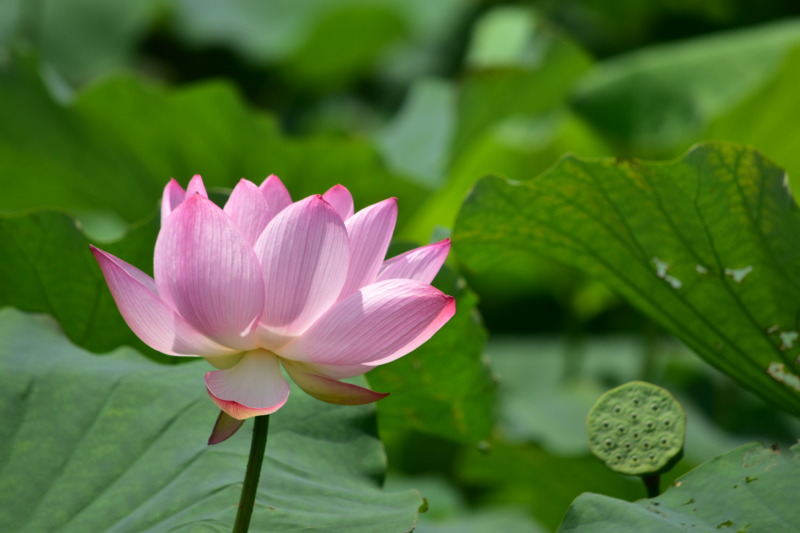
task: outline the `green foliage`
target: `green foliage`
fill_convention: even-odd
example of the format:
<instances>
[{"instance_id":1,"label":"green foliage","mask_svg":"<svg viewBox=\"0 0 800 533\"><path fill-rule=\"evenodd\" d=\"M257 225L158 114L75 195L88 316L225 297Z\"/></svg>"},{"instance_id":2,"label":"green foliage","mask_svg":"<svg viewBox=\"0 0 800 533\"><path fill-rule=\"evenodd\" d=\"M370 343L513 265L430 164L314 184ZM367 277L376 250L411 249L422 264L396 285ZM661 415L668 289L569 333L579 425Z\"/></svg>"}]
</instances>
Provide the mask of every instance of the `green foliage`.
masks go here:
<instances>
[{"instance_id":1,"label":"green foliage","mask_svg":"<svg viewBox=\"0 0 800 533\"><path fill-rule=\"evenodd\" d=\"M779 1L694 3L675 0L539 2L534 7L463 0L116 0L5 1L0 5L0 304L50 315L70 341L92 352L109 352L126 345L159 362L176 362L145 347L123 323L87 247L90 241L148 272L158 228L157 205L167 179L203 175L217 201L243 176L256 182L272 172L282 176L296 200L341 182L353 191L358 208L394 195L400 202L397 238L420 242L448 233L469 190L487 174L463 210L449 264L436 285L458 299L458 313L440 333L414 353L370 373L372 388L392 393L377 405L380 433L402 488L420 487L429 510L416 525L419 532L555 530L569 502L586 489L629 500L642 496L641 484L608 471L587 452L584 420L595 399L610 387L640 378L669 388L688 411L686 455L665 481L756 436L767 442L794 442L800 426L732 383L644 322L602 283L643 309L718 368L788 412L799 414L796 210L778 169L747 148L709 145L670 165L570 158L534 180L567 152L587 157L674 158L699 141L714 139L748 143L787 170L796 191L800 167L797 135L800 40L797 19L754 25L791 14ZM123 518L116 530L229 530L249 429L214 450L202 447L215 417L198 381L202 365L156 366L125 351L96 358L68 346L39 319L0 326L0 344L27 356L2 352L0 368L11 363L37 377L29 397L0 402L7 430L40 440L1 442L0 483L4 512L42 501L36 520L59 520L82 497L87 508L73 519L77 531L105 529L79 521L115 511ZM416 496L382 493L371 409L329 407L295 393L286 408L286 432L271 436L266 457L279 453L262 482L261 531L311 510L321 492L320 515L295 527L370 532L372 514L396 518L398 532L412 528ZM92 504L87 498L121 465L117 450L134 443L134 465ZM338 496L334 466L348 479L375 480L354 488L355 503ZM50 489L46 474L62 458L68 474L80 470L75 490L59 477ZM595 496L581 497L606 508L597 517L641 505ZM69 460L45 433L55 426L69 444L84 439ZM36 474L12 495L7 473L24 467ZM0 394L15 395L28 379L7 373ZM660 531L627 516L610 530ZM744 528L735 518L722 518L705 530ZM79 396L78 386L97 392L97 398ZM152 457L152 486L142 481ZM300 445L299 426L315 445ZM171 412L176 421L156 440ZM132 509L145 491L153 498ZM55 411L59 402L79 407Z\"/></svg>"},{"instance_id":2,"label":"green foliage","mask_svg":"<svg viewBox=\"0 0 800 533\"><path fill-rule=\"evenodd\" d=\"M617 143L623 155L636 155L642 157L661 157L669 155L700 139L709 122L742 100L773 76L787 51L800 43L800 21L792 20L650 48L610 60L599 66L578 85L573 101L575 109L597 129Z\"/></svg>"},{"instance_id":3,"label":"green foliage","mask_svg":"<svg viewBox=\"0 0 800 533\"><path fill-rule=\"evenodd\" d=\"M794 530L800 518L795 496L796 480L800 473L800 451L796 446L787 452L757 444L752 444L738 448L703 465L681 478L663 494L655 498L630 503L599 495L587 493L579 497L568 511L558 533L637 533L643 531L654 533L686 531L745 531L749 533L765 533Z\"/></svg>"},{"instance_id":4,"label":"green foliage","mask_svg":"<svg viewBox=\"0 0 800 533\"><path fill-rule=\"evenodd\" d=\"M106 352L122 345L135 346L154 358L164 361L169 359L145 346L126 325L118 312L100 271L89 250L89 243L72 218L61 213L43 211L19 216L0 216L0 255L5 258L0 264L0 306L14 306L25 311L47 313L57 321L67 337L75 344L96 352ZM141 259L148 269L152 262L152 252L157 228L150 224L139 228L130 234L127 246L114 245L114 253L120 252L131 260ZM138 246L143 233L147 235L145 246Z\"/></svg>"},{"instance_id":5,"label":"green foliage","mask_svg":"<svg viewBox=\"0 0 800 533\"><path fill-rule=\"evenodd\" d=\"M343 180L363 206L384 199L387 186L404 202L401 216L408 217L414 208L419 188L383 170L373 150L364 143L314 138L295 140L283 137L270 117L249 112L231 87L222 83L209 83L170 92L129 77L114 78L83 92L73 104L64 106L54 101L43 85L31 62L13 58L8 65L0 65L0 112L5 118L0 124L0 157L4 162L5 192L0 199L0 209L9 210L55 205L79 214L90 212L111 213L124 224L137 221L155 212L165 182L172 176L184 183L198 172L209 186L232 187L242 176L257 182L274 172L283 178L295 198L321 192Z\"/></svg>"},{"instance_id":6,"label":"green foliage","mask_svg":"<svg viewBox=\"0 0 800 533\"><path fill-rule=\"evenodd\" d=\"M659 474L671 468L680 458L684 444L686 428L686 416L681 406L667 390L649 383L636 381L627 383L605 393L597 402L588 415L586 424L590 450L611 469L622 474L633 475Z\"/></svg>"},{"instance_id":7,"label":"green foliage","mask_svg":"<svg viewBox=\"0 0 800 533\"><path fill-rule=\"evenodd\" d=\"M459 256L474 268L483 268L519 251L546 254L586 271L613 288L685 342L709 362L780 408L800 415L800 389L793 377L798 370L796 338L799 264L796 207L786 187L783 171L752 150L727 144L710 144L697 148L680 161L668 164L652 164L621 160L586 161L568 157L539 178L518 182L489 177L481 181L466 201L457 221L454 240Z\"/></svg>"},{"instance_id":8,"label":"green foliage","mask_svg":"<svg viewBox=\"0 0 800 533\"><path fill-rule=\"evenodd\" d=\"M71 345L48 318L6 310L0 312L0 406L5 423L0 430L0 498L4 503L0 512L0 529L7 532L72 531L227 531L232 524L249 447L248 427L224 443L210 448L205 444L218 412L205 393L201 376L208 368L202 364L168 366L153 364L130 350L121 350L101 359ZM258 493L251 531L295 531L306 528L333 531L411 531L422 499L413 491L388 493L381 490L386 460L375 432L374 407L342 407L321 403L295 389L285 408L273 416L262 482Z\"/></svg>"}]
</instances>

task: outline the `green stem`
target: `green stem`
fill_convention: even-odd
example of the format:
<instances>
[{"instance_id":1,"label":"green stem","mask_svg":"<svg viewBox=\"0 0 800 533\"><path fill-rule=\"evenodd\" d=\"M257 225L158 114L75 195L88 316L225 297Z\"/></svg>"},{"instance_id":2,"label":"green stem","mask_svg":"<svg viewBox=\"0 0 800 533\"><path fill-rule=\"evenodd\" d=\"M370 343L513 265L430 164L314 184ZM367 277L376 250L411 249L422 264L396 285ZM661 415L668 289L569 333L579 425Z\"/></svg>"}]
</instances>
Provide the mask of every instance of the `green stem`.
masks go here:
<instances>
[{"instance_id":1,"label":"green stem","mask_svg":"<svg viewBox=\"0 0 800 533\"><path fill-rule=\"evenodd\" d=\"M652 498L657 497L660 493L660 474L650 474L648 475L643 475L642 479L645 485L647 492L647 497Z\"/></svg>"},{"instance_id":2,"label":"green stem","mask_svg":"<svg viewBox=\"0 0 800 533\"><path fill-rule=\"evenodd\" d=\"M234 526L233 533L247 533L252 515L257 489L265 452L269 423L269 415L255 416L250 452L237 514Z\"/></svg>"}]
</instances>

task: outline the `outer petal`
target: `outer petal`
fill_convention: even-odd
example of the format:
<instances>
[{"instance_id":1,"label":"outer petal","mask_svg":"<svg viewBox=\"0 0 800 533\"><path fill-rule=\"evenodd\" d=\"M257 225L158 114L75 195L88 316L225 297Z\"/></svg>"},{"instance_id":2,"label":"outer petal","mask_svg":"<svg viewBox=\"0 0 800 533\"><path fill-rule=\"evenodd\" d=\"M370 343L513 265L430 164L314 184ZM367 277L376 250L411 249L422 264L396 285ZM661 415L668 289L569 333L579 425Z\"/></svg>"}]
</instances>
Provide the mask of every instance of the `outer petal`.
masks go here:
<instances>
[{"instance_id":1,"label":"outer petal","mask_svg":"<svg viewBox=\"0 0 800 533\"><path fill-rule=\"evenodd\" d=\"M364 286L374 282L384 260L395 226L397 214L397 203L396 198L391 198L381 202L364 208L346 221L350 243L351 257L347 280L339 298L342 298Z\"/></svg>"},{"instance_id":2,"label":"outer petal","mask_svg":"<svg viewBox=\"0 0 800 533\"><path fill-rule=\"evenodd\" d=\"M349 261L349 248L346 229L343 222L330 205L318 195L304 199L283 210L266 228L257 242L255 248L263 267L267 296L261 323L273 333L290 336L299 334L318 318L336 299L345 280Z\"/></svg>"},{"instance_id":3,"label":"outer petal","mask_svg":"<svg viewBox=\"0 0 800 533\"><path fill-rule=\"evenodd\" d=\"M269 210L273 217L291 204L292 200L288 191L280 179L276 175L271 175L263 181L259 188L262 194L267 202Z\"/></svg>"},{"instance_id":4,"label":"outer petal","mask_svg":"<svg viewBox=\"0 0 800 533\"><path fill-rule=\"evenodd\" d=\"M262 313L264 297L264 284L258 260L251 246L223 212L209 200L196 193L184 201L168 218L158 237L155 250L155 279L159 294L166 300L172 303L183 318L208 337L223 345L241 350L256 348L251 332L255 320Z\"/></svg>"},{"instance_id":5,"label":"outer petal","mask_svg":"<svg viewBox=\"0 0 800 533\"><path fill-rule=\"evenodd\" d=\"M290 391L289 385L282 375L278 358L273 354L265 350L256 350L246 354L242 360L231 369L208 372L205 377L206 387L211 398L221 409L233 418L241 420L251 417L275 412L283 406L287 399Z\"/></svg>"},{"instance_id":6,"label":"outer petal","mask_svg":"<svg viewBox=\"0 0 800 533\"><path fill-rule=\"evenodd\" d=\"M283 359L284 366L294 382L310 395L324 402L341 405L360 405L374 402L386 397L389 393L379 393L363 387L343 382L313 371L304 364Z\"/></svg>"},{"instance_id":7,"label":"outer petal","mask_svg":"<svg viewBox=\"0 0 800 533\"><path fill-rule=\"evenodd\" d=\"M224 411L220 411L211 434L207 443L210 445L218 444L225 441L238 431L245 421L233 418Z\"/></svg>"},{"instance_id":8,"label":"outer petal","mask_svg":"<svg viewBox=\"0 0 800 533\"><path fill-rule=\"evenodd\" d=\"M161 223L163 227L166 217L185 199L185 191L173 177L169 182L165 188L162 196L161 211Z\"/></svg>"},{"instance_id":9,"label":"outer petal","mask_svg":"<svg viewBox=\"0 0 800 533\"><path fill-rule=\"evenodd\" d=\"M282 348L278 353L283 358L306 362L334 365L350 365L365 363L374 366L398 358L414 349L431 337L455 313L455 302L453 298L426 284L410 280L388 280L364 287L336 304L302 335Z\"/></svg>"},{"instance_id":10,"label":"outer petal","mask_svg":"<svg viewBox=\"0 0 800 533\"><path fill-rule=\"evenodd\" d=\"M234 224L243 234L251 245L255 243L267 224L275 216L270 210L266 199L257 186L249 181L242 178L232 192L224 208L224 212L230 217Z\"/></svg>"},{"instance_id":11,"label":"outer petal","mask_svg":"<svg viewBox=\"0 0 800 533\"><path fill-rule=\"evenodd\" d=\"M188 198L196 194L198 194L204 198L208 198L207 192L204 186L202 178L199 174L193 176L187 186L186 197Z\"/></svg>"},{"instance_id":12,"label":"outer petal","mask_svg":"<svg viewBox=\"0 0 800 533\"><path fill-rule=\"evenodd\" d=\"M208 357L230 355L235 351L221 346L201 334L181 317L159 297L156 291L154 281L140 270L108 253L91 246L91 250L99 264L120 312L128 325L140 339L155 350L171 355L194 355Z\"/></svg>"},{"instance_id":13,"label":"outer petal","mask_svg":"<svg viewBox=\"0 0 800 533\"><path fill-rule=\"evenodd\" d=\"M435 277L445 260L450 250L450 238L403 253L384 262L377 277L378 281L389 279L412 279L426 283L430 283Z\"/></svg>"},{"instance_id":14,"label":"outer petal","mask_svg":"<svg viewBox=\"0 0 800 533\"><path fill-rule=\"evenodd\" d=\"M354 204L352 196L348 189L342 185L335 185L323 194L323 198L333 207L342 219L343 221L347 221L354 213Z\"/></svg>"}]
</instances>

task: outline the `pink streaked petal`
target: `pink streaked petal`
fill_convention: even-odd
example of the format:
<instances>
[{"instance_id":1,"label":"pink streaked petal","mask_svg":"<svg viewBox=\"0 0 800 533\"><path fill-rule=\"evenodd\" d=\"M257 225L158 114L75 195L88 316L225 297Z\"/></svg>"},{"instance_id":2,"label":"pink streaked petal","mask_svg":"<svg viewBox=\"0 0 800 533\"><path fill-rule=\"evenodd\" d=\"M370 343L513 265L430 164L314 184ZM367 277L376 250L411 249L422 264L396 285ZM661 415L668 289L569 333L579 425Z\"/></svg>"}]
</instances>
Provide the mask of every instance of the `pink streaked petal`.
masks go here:
<instances>
[{"instance_id":1,"label":"pink streaked petal","mask_svg":"<svg viewBox=\"0 0 800 533\"><path fill-rule=\"evenodd\" d=\"M354 213L354 202L351 194L347 188L342 185L335 185L323 194L323 198L333 207L342 219L343 221L347 221Z\"/></svg>"},{"instance_id":2,"label":"pink streaked petal","mask_svg":"<svg viewBox=\"0 0 800 533\"><path fill-rule=\"evenodd\" d=\"M371 366L398 358L414 349L431 337L455 313L455 302L453 298L426 284L412 280L388 280L366 286L338 303L327 312L303 334L279 350L277 354L286 359L332 365L352 365L366 363Z\"/></svg>"},{"instance_id":3,"label":"pink streaked petal","mask_svg":"<svg viewBox=\"0 0 800 533\"><path fill-rule=\"evenodd\" d=\"M443 264L450 250L450 238L425 246L414 249L394 257L384 262L377 277L378 282L389 279L412 279L425 283L429 283L433 280Z\"/></svg>"},{"instance_id":4,"label":"pink streaked petal","mask_svg":"<svg viewBox=\"0 0 800 533\"><path fill-rule=\"evenodd\" d=\"M201 176L198 174L193 176L187 186L186 195L187 198L197 194L205 198L209 198L206 190Z\"/></svg>"},{"instance_id":5,"label":"pink streaked petal","mask_svg":"<svg viewBox=\"0 0 800 533\"><path fill-rule=\"evenodd\" d=\"M142 341L155 350L170 355L216 357L229 355L235 351L214 342L197 331L160 298L156 291L154 280L135 267L110 254L94 247L90 246L92 252L101 268L113 297L126 323Z\"/></svg>"},{"instance_id":6,"label":"pink streaked petal","mask_svg":"<svg viewBox=\"0 0 800 533\"><path fill-rule=\"evenodd\" d=\"M241 179L232 192L224 207L224 212L230 217L234 224L243 234L251 245L255 243L267 224L275 216L270 211L267 201L257 186L248 180Z\"/></svg>"},{"instance_id":7,"label":"pink streaked petal","mask_svg":"<svg viewBox=\"0 0 800 533\"><path fill-rule=\"evenodd\" d=\"M235 419L223 411L220 412L208 441L209 446L221 443L228 439L236 433L244 423L244 420Z\"/></svg>"},{"instance_id":8,"label":"pink streaked petal","mask_svg":"<svg viewBox=\"0 0 800 533\"><path fill-rule=\"evenodd\" d=\"M271 218L278 214L292 203L291 197L285 186L279 178L275 175L271 175L263 181L259 188L267 203Z\"/></svg>"},{"instance_id":9,"label":"pink streaked petal","mask_svg":"<svg viewBox=\"0 0 800 533\"><path fill-rule=\"evenodd\" d=\"M278 358L270 352L263 350L256 350L247 353L239 363L231 369L208 372L205 376L206 387L211 398L222 410L232 417L239 420L275 412L284 405L288 397L290 389L289 385L282 375Z\"/></svg>"},{"instance_id":10,"label":"pink streaked petal","mask_svg":"<svg viewBox=\"0 0 800 533\"><path fill-rule=\"evenodd\" d=\"M384 260L395 226L397 215L397 202L395 197L364 208L346 221L350 245L351 255L350 266L347 279L340 295L343 298L364 286L374 282Z\"/></svg>"},{"instance_id":11,"label":"pink streaked petal","mask_svg":"<svg viewBox=\"0 0 800 533\"><path fill-rule=\"evenodd\" d=\"M374 367L366 364L340 365L330 365L304 362L302 363L285 359L281 359L286 367L287 361L291 363L302 364L305 369L310 372L338 380L362 375L374 369Z\"/></svg>"},{"instance_id":12,"label":"pink streaked petal","mask_svg":"<svg viewBox=\"0 0 800 533\"><path fill-rule=\"evenodd\" d=\"M248 350L256 347L252 333L254 322L262 312L264 297L264 283L257 257L251 246L225 213L209 200L196 193L184 201L168 218L157 239L154 260L155 279L158 292L166 301L171 302L181 316L203 334L222 345L240 350Z\"/></svg>"},{"instance_id":13,"label":"pink streaked petal","mask_svg":"<svg viewBox=\"0 0 800 533\"><path fill-rule=\"evenodd\" d=\"M324 402L340 405L360 405L372 403L386 397L389 393L379 393L363 387L339 381L330 377L314 372L301 363L283 360L283 364L293 381L308 394Z\"/></svg>"},{"instance_id":14,"label":"pink streaked petal","mask_svg":"<svg viewBox=\"0 0 800 533\"><path fill-rule=\"evenodd\" d=\"M184 199L186 194L184 190L177 181L173 177L169 182L165 188L162 196L161 211L161 224L163 225L166 218Z\"/></svg>"},{"instance_id":15,"label":"pink streaked petal","mask_svg":"<svg viewBox=\"0 0 800 533\"><path fill-rule=\"evenodd\" d=\"M335 302L346 278L349 261L349 244L344 223L334 210L319 194L297 202L285 209L270 222L255 245L255 249L262 265L266 284L266 300L262 317L262 325L279 336L292 336L301 333Z\"/></svg>"}]
</instances>

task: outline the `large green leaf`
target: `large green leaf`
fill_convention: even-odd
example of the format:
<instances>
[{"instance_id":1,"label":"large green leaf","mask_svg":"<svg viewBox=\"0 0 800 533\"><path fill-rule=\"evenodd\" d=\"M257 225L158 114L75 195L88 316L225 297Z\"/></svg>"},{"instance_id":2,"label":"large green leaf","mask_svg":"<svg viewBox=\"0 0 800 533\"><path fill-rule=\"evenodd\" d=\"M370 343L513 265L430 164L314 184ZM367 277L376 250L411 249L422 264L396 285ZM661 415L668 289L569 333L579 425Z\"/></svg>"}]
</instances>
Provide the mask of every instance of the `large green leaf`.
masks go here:
<instances>
[{"instance_id":1,"label":"large green leaf","mask_svg":"<svg viewBox=\"0 0 800 533\"><path fill-rule=\"evenodd\" d=\"M759 444L749 444L709 461L681 478L661 496L631 503L596 494L586 493L577 498L566 515L558 533L638 533L644 531L651 533L675 533L689 531L723 531L755 533L794 532L800 520L800 511L796 499L797 480L800 474L800 450L797 446L787 452L769 448Z\"/></svg>"},{"instance_id":2,"label":"large green leaf","mask_svg":"<svg viewBox=\"0 0 800 533\"><path fill-rule=\"evenodd\" d=\"M586 271L616 290L675 334L707 361L782 409L800 415L800 381L798 363L797 302L800 298L800 243L798 211L785 184L784 172L753 150L726 143L701 146L676 163L652 164L622 160L585 161L570 156L534 180L512 181L491 177L481 180L465 203L457 221L454 241L458 255L472 267L480 269L521 251L548 255Z\"/></svg>"},{"instance_id":3,"label":"large green leaf","mask_svg":"<svg viewBox=\"0 0 800 533\"><path fill-rule=\"evenodd\" d=\"M249 447L247 428L223 444L208 448L206 442L217 411L204 392L202 377L207 364L157 365L126 349L100 359L70 344L47 317L26 315L8 308L0 313L0 413L4 421L0 430L0 529L7 532L84 531L144 532L185 531L228 531L234 518ZM422 501L415 491L388 493L381 490L386 459L375 433L374 407L337 407L312 399L295 388L286 406L273 416L267 450L251 531L297 531L410 532Z\"/></svg>"}]
</instances>

